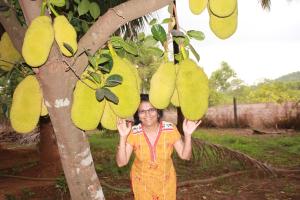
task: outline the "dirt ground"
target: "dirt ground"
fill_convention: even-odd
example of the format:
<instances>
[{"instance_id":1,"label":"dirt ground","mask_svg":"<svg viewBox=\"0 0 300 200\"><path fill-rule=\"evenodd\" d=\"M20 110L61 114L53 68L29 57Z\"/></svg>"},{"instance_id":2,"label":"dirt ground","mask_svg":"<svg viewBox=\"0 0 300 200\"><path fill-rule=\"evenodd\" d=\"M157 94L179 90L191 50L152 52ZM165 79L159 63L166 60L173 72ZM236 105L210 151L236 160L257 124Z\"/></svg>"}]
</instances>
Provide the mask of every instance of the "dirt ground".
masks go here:
<instances>
[{"instance_id":1,"label":"dirt ground","mask_svg":"<svg viewBox=\"0 0 300 200\"><path fill-rule=\"evenodd\" d=\"M34 145L22 145L22 149L17 145L10 145L16 141L12 140L6 143L2 141L7 141L0 138L0 143L2 150L0 147L0 200L70 200L69 194L63 190L66 190L65 182L59 182L53 177L48 175L53 173L51 166L43 167L39 167L39 155L37 149ZM255 174L249 174L234 176L230 178L220 179L216 181L203 184L193 184L182 187L178 187L177 192L177 200L300 200L300 173L290 173L283 176L274 177ZM131 192L124 193L115 191L103 186L103 190L107 200L129 200L134 198ZM116 187L125 188L130 188L130 180L126 177L99 177L102 181ZM205 132L213 131L222 134L231 133L241 135L252 135L254 130L248 129L205 129ZM22 177L7 177L6 174ZM292 135L296 133L291 132L284 134ZM27 179L23 177L31 177L31 179Z\"/></svg>"},{"instance_id":2,"label":"dirt ground","mask_svg":"<svg viewBox=\"0 0 300 200\"><path fill-rule=\"evenodd\" d=\"M274 178L274 177L265 176L241 175L219 180L218 181L205 184L195 184L188 186L178 188L177 193L177 200L197 200L201 199L206 200L289 200L300 200L300 174L290 174L287 176ZM15 200L48 200L69 199L68 195L64 194L55 181L51 180L26 180L10 177L0 177L0 199ZM0 150L0 174L11 174L23 176L28 176L38 178L46 178L38 167L38 152L33 148L25 148L21 149ZM118 200L122 199L126 200L133 199L132 193L125 193L112 191L104 186L104 190L107 200ZM108 182L109 177L102 177L101 179L110 184L118 185L121 182L115 183ZM129 186L129 180L121 180L124 184Z\"/></svg>"}]
</instances>

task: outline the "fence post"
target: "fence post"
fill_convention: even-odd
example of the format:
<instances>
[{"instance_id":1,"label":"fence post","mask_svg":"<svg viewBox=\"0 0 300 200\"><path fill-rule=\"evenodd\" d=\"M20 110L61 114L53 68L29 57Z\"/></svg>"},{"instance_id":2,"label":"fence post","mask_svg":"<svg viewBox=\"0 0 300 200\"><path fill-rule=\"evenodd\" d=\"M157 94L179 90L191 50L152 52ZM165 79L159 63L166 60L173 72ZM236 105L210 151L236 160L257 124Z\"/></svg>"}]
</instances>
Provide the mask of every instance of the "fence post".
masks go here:
<instances>
[{"instance_id":1,"label":"fence post","mask_svg":"<svg viewBox=\"0 0 300 200\"><path fill-rule=\"evenodd\" d=\"M235 128L239 127L238 122L237 112L236 97L233 97L233 101L234 115L234 122Z\"/></svg>"}]
</instances>

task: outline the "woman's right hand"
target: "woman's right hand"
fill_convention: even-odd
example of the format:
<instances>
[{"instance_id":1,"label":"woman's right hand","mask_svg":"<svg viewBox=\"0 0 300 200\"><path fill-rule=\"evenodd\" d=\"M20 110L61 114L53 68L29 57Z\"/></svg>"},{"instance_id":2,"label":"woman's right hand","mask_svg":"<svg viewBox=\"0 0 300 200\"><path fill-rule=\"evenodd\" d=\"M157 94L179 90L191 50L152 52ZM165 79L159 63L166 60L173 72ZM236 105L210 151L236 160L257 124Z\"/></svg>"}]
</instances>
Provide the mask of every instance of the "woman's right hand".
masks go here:
<instances>
[{"instance_id":1,"label":"woman's right hand","mask_svg":"<svg viewBox=\"0 0 300 200\"><path fill-rule=\"evenodd\" d=\"M127 123L125 119L118 118L117 121L117 128L119 132L119 135L122 137L127 137L129 134L132 126L131 123Z\"/></svg>"}]
</instances>

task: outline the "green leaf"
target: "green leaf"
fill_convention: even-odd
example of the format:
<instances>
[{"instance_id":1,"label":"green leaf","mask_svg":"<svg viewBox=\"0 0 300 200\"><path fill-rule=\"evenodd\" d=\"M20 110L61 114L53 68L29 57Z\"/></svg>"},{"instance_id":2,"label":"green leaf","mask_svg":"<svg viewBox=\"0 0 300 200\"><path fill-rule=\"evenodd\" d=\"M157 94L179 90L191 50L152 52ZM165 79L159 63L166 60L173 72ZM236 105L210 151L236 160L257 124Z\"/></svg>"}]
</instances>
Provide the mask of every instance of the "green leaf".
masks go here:
<instances>
[{"instance_id":1,"label":"green leaf","mask_svg":"<svg viewBox=\"0 0 300 200\"><path fill-rule=\"evenodd\" d=\"M79 3L78 8L78 12L79 16L86 14L89 10L89 6L90 4L89 0L83 0Z\"/></svg>"},{"instance_id":2,"label":"green leaf","mask_svg":"<svg viewBox=\"0 0 300 200\"><path fill-rule=\"evenodd\" d=\"M49 3L58 7L62 7L65 6L66 3L65 0L50 0Z\"/></svg>"},{"instance_id":3,"label":"green leaf","mask_svg":"<svg viewBox=\"0 0 300 200\"><path fill-rule=\"evenodd\" d=\"M111 90L105 87L103 87L96 90L96 98L98 101L102 101L104 98L108 100L109 101L113 102L114 104L118 104L119 100L117 96L112 92L111 91Z\"/></svg>"},{"instance_id":4,"label":"green leaf","mask_svg":"<svg viewBox=\"0 0 300 200\"><path fill-rule=\"evenodd\" d=\"M167 39L167 35L165 29L159 24L155 24L157 25L153 25L151 29L151 31L153 35L154 38L162 43L164 43Z\"/></svg>"},{"instance_id":5,"label":"green leaf","mask_svg":"<svg viewBox=\"0 0 300 200\"><path fill-rule=\"evenodd\" d=\"M158 56L159 57L163 56L164 52L164 50L163 52L160 48L156 47L150 47L148 48L147 49L147 53L148 51L150 55Z\"/></svg>"},{"instance_id":6,"label":"green leaf","mask_svg":"<svg viewBox=\"0 0 300 200\"><path fill-rule=\"evenodd\" d=\"M118 48L122 48L123 42L124 44L124 39L122 37L118 36L113 36L110 38L111 44L114 46L112 47Z\"/></svg>"},{"instance_id":7,"label":"green leaf","mask_svg":"<svg viewBox=\"0 0 300 200\"><path fill-rule=\"evenodd\" d=\"M200 56L191 44L188 45L191 51L199 63L200 57Z\"/></svg>"},{"instance_id":8,"label":"green leaf","mask_svg":"<svg viewBox=\"0 0 300 200\"><path fill-rule=\"evenodd\" d=\"M205 39L205 36L203 32L194 30L189 30L188 32L187 30L187 35L190 37L199 41L201 41Z\"/></svg>"},{"instance_id":9,"label":"green leaf","mask_svg":"<svg viewBox=\"0 0 300 200\"><path fill-rule=\"evenodd\" d=\"M143 44L143 46L148 47L152 47L156 45L158 41L153 38L153 36L147 36L144 41Z\"/></svg>"},{"instance_id":10,"label":"green leaf","mask_svg":"<svg viewBox=\"0 0 300 200\"><path fill-rule=\"evenodd\" d=\"M179 45L183 44L184 46L188 46L190 44L190 40L189 39L187 36L181 37L182 36L178 37L173 37L174 41Z\"/></svg>"},{"instance_id":11,"label":"green leaf","mask_svg":"<svg viewBox=\"0 0 300 200\"><path fill-rule=\"evenodd\" d=\"M69 11L67 17L68 21L71 21L74 15L72 11Z\"/></svg>"},{"instance_id":12,"label":"green leaf","mask_svg":"<svg viewBox=\"0 0 300 200\"><path fill-rule=\"evenodd\" d=\"M143 32L139 33L138 33L137 37L139 42L140 41L141 41L145 39L145 33Z\"/></svg>"},{"instance_id":13,"label":"green leaf","mask_svg":"<svg viewBox=\"0 0 300 200\"><path fill-rule=\"evenodd\" d=\"M94 20L98 18L100 15L100 8L98 3L94 2L90 3L89 7L89 11Z\"/></svg>"},{"instance_id":14,"label":"green leaf","mask_svg":"<svg viewBox=\"0 0 300 200\"><path fill-rule=\"evenodd\" d=\"M119 74L115 74L111 75L106 79L105 86L108 87L113 87L118 85L122 83L123 79Z\"/></svg>"},{"instance_id":15,"label":"green leaf","mask_svg":"<svg viewBox=\"0 0 300 200\"><path fill-rule=\"evenodd\" d=\"M158 19L154 18L150 21L149 25L151 26L157 24L157 20Z\"/></svg>"},{"instance_id":16,"label":"green leaf","mask_svg":"<svg viewBox=\"0 0 300 200\"><path fill-rule=\"evenodd\" d=\"M96 83L100 84L101 82L101 77L98 73L92 72L89 73L90 75Z\"/></svg>"},{"instance_id":17,"label":"green leaf","mask_svg":"<svg viewBox=\"0 0 300 200\"><path fill-rule=\"evenodd\" d=\"M97 61L98 65L101 64L108 62L111 58L103 56L102 54L100 57L97 57Z\"/></svg>"},{"instance_id":18,"label":"green leaf","mask_svg":"<svg viewBox=\"0 0 300 200\"><path fill-rule=\"evenodd\" d=\"M88 31L89 27L88 23L86 21L82 21L81 25L82 25L83 32L87 33L86 32Z\"/></svg>"},{"instance_id":19,"label":"green leaf","mask_svg":"<svg viewBox=\"0 0 300 200\"><path fill-rule=\"evenodd\" d=\"M168 23L172 21L172 18L165 18L162 22L162 24L164 24Z\"/></svg>"},{"instance_id":20,"label":"green leaf","mask_svg":"<svg viewBox=\"0 0 300 200\"><path fill-rule=\"evenodd\" d=\"M104 88L100 88L96 90L96 99L100 102L104 99L105 95L105 89Z\"/></svg>"},{"instance_id":21,"label":"green leaf","mask_svg":"<svg viewBox=\"0 0 300 200\"><path fill-rule=\"evenodd\" d=\"M89 63L91 64L94 69L97 69L98 65L96 58L97 57L91 56L89 56L88 59Z\"/></svg>"},{"instance_id":22,"label":"green leaf","mask_svg":"<svg viewBox=\"0 0 300 200\"><path fill-rule=\"evenodd\" d=\"M123 41L122 47L123 47L125 51L129 53L134 55L138 55L138 52L136 47L132 44L126 41Z\"/></svg>"},{"instance_id":23,"label":"green leaf","mask_svg":"<svg viewBox=\"0 0 300 200\"><path fill-rule=\"evenodd\" d=\"M113 61L110 55L108 54L102 54L103 57L107 57L108 59L108 61L104 63L103 63L99 66L102 73L109 73L111 70L113 66Z\"/></svg>"},{"instance_id":24,"label":"green leaf","mask_svg":"<svg viewBox=\"0 0 300 200\"><path fill-rule=\"evenodd\" d=\"M74 52L74 51L72 47L68 44L64 42L63 41L63 45L73 56Z\"/></svg>"}]
</instances>

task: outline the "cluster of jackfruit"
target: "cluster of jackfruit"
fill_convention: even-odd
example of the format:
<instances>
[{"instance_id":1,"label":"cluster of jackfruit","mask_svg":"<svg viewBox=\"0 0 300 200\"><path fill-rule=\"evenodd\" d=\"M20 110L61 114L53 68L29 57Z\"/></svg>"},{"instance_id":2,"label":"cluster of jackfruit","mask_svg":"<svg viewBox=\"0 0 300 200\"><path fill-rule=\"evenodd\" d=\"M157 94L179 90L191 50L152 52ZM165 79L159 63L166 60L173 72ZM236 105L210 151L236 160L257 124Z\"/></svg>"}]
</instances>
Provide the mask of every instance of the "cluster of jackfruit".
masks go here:
<instances>
[{"instance_id":1,"label":"cluster of jackfruit","mask_svg":"<svg viewBox=\"0 0 300 200\"><path fill-rule=\"evenodd\" d=\"M99 71L93 71L104 77L100 84L95 83L89 79L86 72L92 69L88 69L83 73L82 80L77 82L73 95L73 102L71 112L71 117L74 124L79 128L85 130L91 130L96 129L99 123L105 128L111 130L117 130L117 117L124 118L132 117L139 105L140 101L139 90L141 81L136 68L127 60L118 56L112 47L110 47L110 52L112 56L113 66L110 72L106 74L103 74ZM113 87L109 87L110 91L118 97L118 103L116 104L104 98L101 102L96 99L96 94L95 90L104 87L107 77L118 73L122 78L122 83Z\"/></svg>"},{"instance_id":2,"label":"cluster of jackfruit","mask_svg":"<svg viewBox=\"0 0 300 200\"><path fill-rule=\"evenodd\" d=\"M15 63L17 62L22 58L20 54L15 48L13 45L7 32L4 32L2 36L1 35L0 46L0 68L5 71L9 71L13 68Z\"/></svg>"},{"instance_id":3,"label":"cluster of jackfruit","mask_svg":"<svg viewBox=\"0 0 300 200\"><path fill-rule=\"evenodd\" d=\"M52 27L52 19L48 16L39 16L34 19L31 23L26 32L22 48L22 54L26 63L32 67L38 67L42 65L47 61L54 39L55 39L62 53L66 56L72 56L77 50L77 43L76 39L77 35L75 30L73 26L68 21L65 16L61 15L56 17Z\"/></svg>"},{"instance_id":4,"label":"cluster of jackfruit","mask_svg":"<svg viewBox=\"0 0 300 200\"><path fill-rule=\"evenodd\" d=\"M154 74L151 80L150 85L149 98L152 105L157 108L162 109L167 107L170 102L177 107L181 107L182 112L185 117L190 120L197 120L201 119L206 112L208 107L208 97L209 93L208 86L208 79L202 68L198 66L195 62L188 58L181 61L178 65L168 62L162 64Z\"/></svg>"},{"instance_id":5,"label":"cluster of jackfruit","mask_svg":"<svg viewBox=\"0 0 300 200\"><path fill-rule=\"evenodd\" d=\"M230 36L234 34L237 28L238 18L238 9L237 0L189 0L189 3L191 12L197 15L200 14L207 6L207 8L209 15L209 22L210 28L215 35L219 38L222 39L226 39L230 37Z\"/></svg>"},{"instance_id":6,"label":"cluster of jackfruit","mask_svg":"<svg viewBox=\"0 0 300 200\"><path fill-rule=\"evenodd\" d=\"M29 75L19 83L14 92L13 96L12 105L10 111L10 118L11 124L14 130L20 133L28 133L32 131L37 126L40 116L44 116L48 114L47 108L44 104L43 96L38 81L34 75Z\"/></svg>"}]
</instances>

